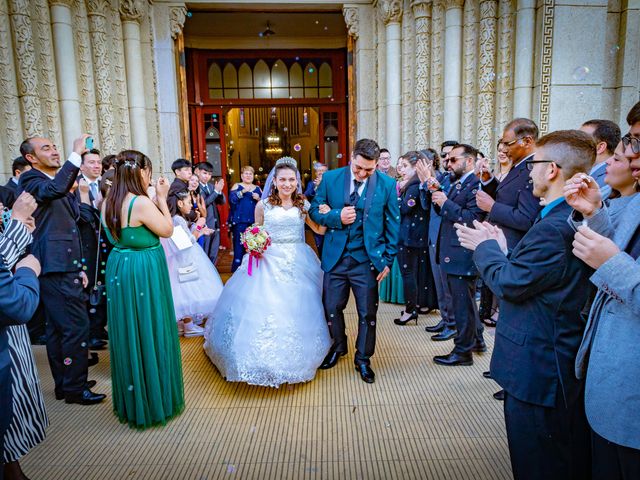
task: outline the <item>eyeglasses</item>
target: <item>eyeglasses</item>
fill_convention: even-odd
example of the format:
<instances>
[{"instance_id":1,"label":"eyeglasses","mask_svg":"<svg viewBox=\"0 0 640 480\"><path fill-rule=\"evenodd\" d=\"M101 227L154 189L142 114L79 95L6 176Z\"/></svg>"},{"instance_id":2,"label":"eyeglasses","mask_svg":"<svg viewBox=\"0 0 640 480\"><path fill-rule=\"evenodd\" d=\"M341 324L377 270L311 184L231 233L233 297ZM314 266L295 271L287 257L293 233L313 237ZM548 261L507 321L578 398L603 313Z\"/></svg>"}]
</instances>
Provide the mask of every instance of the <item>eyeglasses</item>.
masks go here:
<instances>
[{"instance_id":1,"label":"eyeglasses","mask_svg":"<svg viewBox=\"0 0 640 480\"><path fill-rule=\"evenodd\" d=\"M464 156L447 157L449 158L447 159L449 163L454 163L458 161L458 159L464 159L471 158L473 157L466 156L462 155Z\"/></svg>"},{"instance_id":2,"label":"eyeglasses","mask_svg":"<svg viewBox=\"0 0 640 480\"><path fill-rule=\"evenodd\" d=\"M561 169L562 167L552 160L527 160L525 163L528 171L532 171L534 167L534 164L539 163L553 163L555 164L557 168Z\"/></svg>"},{"instance_id":3,"label":"eyeglasses","mask_svg":"<svg viewBox=\"0 0 640 480\"><path fill-rule=\"evenodd\" d=\"M622 142L625 149L630 145L631 145L632 152L636 154L640 153L640 138L636 137L632 137L629 133L622 137Z\"/></svg>"},{"instance_id":4,"label":"eyeglasses","mask_svg":"<svg viewBox=\"0 0 640 480\"><path fill-rule=\"evenodd\" d=\"M517 142L521 140L521 138L517 138L509 142L505 142L505 141L501 139L498 143L498 148L501 143L503 146L504 147L509 147L513 145Z\"/></svg>"}]
</instances>

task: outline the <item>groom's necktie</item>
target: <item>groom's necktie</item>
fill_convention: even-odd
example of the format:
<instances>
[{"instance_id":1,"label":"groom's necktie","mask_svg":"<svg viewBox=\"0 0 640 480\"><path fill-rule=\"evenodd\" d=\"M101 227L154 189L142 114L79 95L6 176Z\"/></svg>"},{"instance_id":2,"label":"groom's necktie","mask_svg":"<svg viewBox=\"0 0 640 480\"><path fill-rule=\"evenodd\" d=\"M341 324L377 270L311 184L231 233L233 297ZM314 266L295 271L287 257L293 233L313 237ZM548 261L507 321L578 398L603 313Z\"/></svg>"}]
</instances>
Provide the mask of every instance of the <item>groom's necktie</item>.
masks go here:
<instances>
[{"instance_id":1,"label":"groom's necktie","mask_svg":"<svg viewBox=\"0 0 640 480\"><path fill-rule=\"evenodd\" d=\"M355 179L353 181L354 185L354 189L352 193L350 195L350 201L351 205L355 207L357 204L360 198L360 196L358 192L359 189L363 183L362 181L359 181Z\"/></svg>"}]
</instances>

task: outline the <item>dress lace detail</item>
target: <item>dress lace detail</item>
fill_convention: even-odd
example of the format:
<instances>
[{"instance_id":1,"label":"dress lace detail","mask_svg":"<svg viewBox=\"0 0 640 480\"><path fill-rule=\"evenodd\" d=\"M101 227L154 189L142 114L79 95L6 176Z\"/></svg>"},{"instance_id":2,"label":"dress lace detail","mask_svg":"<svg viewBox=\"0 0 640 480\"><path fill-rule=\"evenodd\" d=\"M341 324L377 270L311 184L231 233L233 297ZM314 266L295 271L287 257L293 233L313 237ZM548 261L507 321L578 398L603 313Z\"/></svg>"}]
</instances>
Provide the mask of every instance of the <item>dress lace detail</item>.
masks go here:
<instances>
[{"instance_id":1,"label":"dress lace detail","mask_svg":"<svg viewBox=\"0 0 640 480\"><path fill-rule=\"evenodd\" d=\"M213 316L206 325L204 349L227 381L238 381L256 385L277 387L284 383L297 383L311 380L331 345L331 341L326 323L321 299L322 291L322 273L319 260L313 251L304 241L304 217L297 208L286 209L264 202L264 226L271 236L272 244L265 253L258 267L254 266L251 277L247 272L247 256L243 259L243 263L225 286Z\"/></svg>"}]
</instances>

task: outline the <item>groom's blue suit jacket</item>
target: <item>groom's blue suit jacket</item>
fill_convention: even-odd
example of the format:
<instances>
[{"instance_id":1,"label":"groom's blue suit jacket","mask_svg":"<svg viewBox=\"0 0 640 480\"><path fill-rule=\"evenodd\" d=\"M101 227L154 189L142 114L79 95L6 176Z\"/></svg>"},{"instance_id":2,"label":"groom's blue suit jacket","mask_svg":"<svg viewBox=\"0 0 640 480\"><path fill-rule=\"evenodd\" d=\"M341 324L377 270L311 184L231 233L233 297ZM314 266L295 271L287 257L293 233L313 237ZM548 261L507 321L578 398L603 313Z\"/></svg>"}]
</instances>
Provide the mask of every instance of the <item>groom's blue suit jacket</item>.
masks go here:
<instances>
[{"instance_id":1,"label":"groom's blue suit jacket","mask_svg":"<svg viewBox=\"0 0 640 480\"><path fill-rule=\"evenodd\" d=\"M391 267L397 252L400 214L395 180L388 176L377 171L369 179L364 194L365 198L363 226L365 251L376 270L381 271L386 267ZM348 166L325 173L310 208L309 214L312 220L321 225L327 227L322 254L322 269L327 272L335 266L343 254L348 240L348 226L343 225L340 219L340 213L343 207L349 203L351 174ZM326 214L319 214L318 207L326 203L332 210Z\"/></svg>"}]
</instances>

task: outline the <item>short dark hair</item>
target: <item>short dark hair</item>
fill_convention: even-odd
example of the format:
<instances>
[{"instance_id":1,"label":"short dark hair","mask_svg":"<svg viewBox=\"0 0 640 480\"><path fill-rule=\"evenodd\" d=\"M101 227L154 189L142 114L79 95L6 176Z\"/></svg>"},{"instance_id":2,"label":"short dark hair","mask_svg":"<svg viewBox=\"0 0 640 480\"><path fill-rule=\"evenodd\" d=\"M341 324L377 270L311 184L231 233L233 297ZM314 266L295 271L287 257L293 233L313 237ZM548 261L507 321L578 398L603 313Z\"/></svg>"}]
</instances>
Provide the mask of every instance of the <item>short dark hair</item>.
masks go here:
<instances>
[{"instance_id":1,"label":"short dark hair","mask_svg":"<svg viewBox=\"0 0 640 480\"><path fill-rule=\"evenodd\" d=\"M188 160L183 158L179 158L172 163L171 168L174 174L176 170L186 167L190 167L191 169L192 163Z\"/></svg>"},{"instance_id":2,"label":"short dark hair","mask_svg":"<svg viewBox=\"0 0 640 480\"><path fill-rule=\"evenodd\" d=\"M475 158L476 158L478 154L478 150L474 147L468 144L459 143L455 145L454 145L452 151L453 149L462 148L463 150L463 155L468 156Z\"/></svg>"},{"instance_id":3,"label":"short dark hair","mask_svg":"<svg viewBox=\"0 0 640 480\"><path fill-rule=\"evenodd\" d=\"M106 155L102 160L102 166L103 172L110 170L112 166L114 166L116 159L116 155L112 154L108 155Z\"/></svg>"},{"instance_id":4,"label":"short dark hair","mask_svg":"<svg viewBox=\"0 0 640 480\"><path fill-rule=\"evenodd\" d=\"M626 120L629 126L631 126L635 124L636 123L640 122L640 101L639 101L632 107L628 114L626 118Z\"/></svg>"},{"instance_id":5,"label":"short dark hair","mask_svg":"<svg viewBox=\"0 0 640 480\"><path fill-rule=\"evenodd\" d=\"M584 122L582 126L593 126L594 128L593 137L597 143L606 142L608 153L613 154L621 139L621 131L619 127L615 122L609 120L593 119L588 121Z\"/></svg>"},{"instance_id":6,"label":"short dark hair","mask_svg":"<svg viewBox=\"0 0 640 480\"><path fill-rule=\"evenodd\" d=\"M213 173L214 169L213 165L210 162L206 161L195 164L194 169L197 170L203 170L210 173Z\"/></svg>"},{"instance_id":7,"label":"short dark hair","mask_svg":"<svg viewBox=\"0 0 640 480\"><path fill-rule=\"evenodd\" d=\"M26 158L27 155L35 155L35 149L32 144L31 142L35 137L29 137L22 142L19 148L23 159L31 164Z\"/></svg>"},{"instance_id":8,"label":"short dark hair","mask_svg":"<svg viewBox=\"0 0 640 480\"><path fill-rule=\"evenodd\" d=\"M441 151L446 147L459 145L459 142L456 140L447 140L443 142L442 141L440 149Z\"/></svg>"},{"instance_id":9,"label":"short dark hair","mask_svg":"<svg viewBox=\"0 0 640 480\"><path fill-rule=\"evenodd\" d=\"M378 160L380 153L380 149L378 145L374 140L368 139L360 139L355 143L353 151L353 156L355 157L359 155L369 160Z\"/></svg>"},{"instance_id":10,"label":"short dark hair","mask_svg":"<svg viewBox=\"0 0 640 480\"><path fill-rule=\"evenodd\" d=\"M388 149L386 148L381 148L380 150L380 154L385 153L390 153Z\"/></svg>"},{"instance_id":11,"label":"short dark hair","mask_svg":"<svg viewBox=\"0 0 640 480\"><path fill-rule=\"evenodd\" d=\"M85 156L88 154L92 154L100 156L101 154L99 150L97 149L90 149L82 154L81 157L81 163L83 164L85 160Z\"/></svg>"},{"instance_id":12,"label":"short dark hair","mask_svg":"<svg viewBox=\"0 0 640 480\"><path fill-rule=\"evenodd\" d=\"M516 137L521 138L528 136L531 137L535 142L539 135L539 131L538 127L534 121L530 119L526 118L515 118L508 123L504 128L504 131L513 130Z\"/></svg>"},{"instance_id":13,"label":"short dark hair","mask_svg":"<svg viewBox=\"0 0 640 480\"><path fill-rule=\"evenodd\" d=\"M14 159L12 163L12 175L15 176L17 171L18 172L23 172L26 168L31 166L31 164L25 159L21 156L19 156Z\"/></svg>"}]
</instances>

